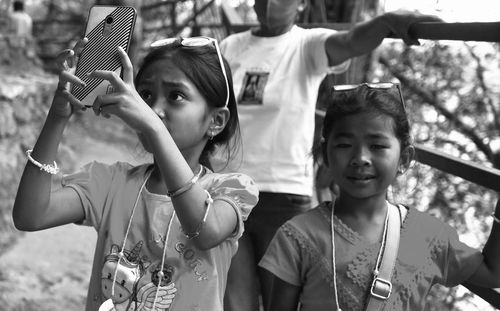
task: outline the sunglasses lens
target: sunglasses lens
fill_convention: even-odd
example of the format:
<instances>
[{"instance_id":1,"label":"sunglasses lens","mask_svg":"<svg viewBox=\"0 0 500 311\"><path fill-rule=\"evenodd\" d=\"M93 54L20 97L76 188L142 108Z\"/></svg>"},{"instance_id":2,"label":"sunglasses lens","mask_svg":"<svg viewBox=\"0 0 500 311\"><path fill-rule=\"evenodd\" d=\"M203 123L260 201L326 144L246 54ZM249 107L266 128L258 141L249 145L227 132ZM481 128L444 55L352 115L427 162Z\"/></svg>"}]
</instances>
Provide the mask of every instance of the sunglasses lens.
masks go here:
<instances>
[{"instance_id":1,"label":"sunglasses lens","mask_svg":"<svg viewBox=\"0 0 500 311\"><path fill-rule=\"evenodd\" d=\"M161 39L156 41L152 43L151 43L150 47L159 47L168 45L174 43L176 40L176 38L164 38L166 39Z\"/></svg>"},{"instance_id":2,"label":"sunglasses lens","mask_svg":"<svg viewBox=\"0 0 500 311\"><path fill-rule=\"evenodd\" d=\"M349 84L347 85L337 85L333 86L333 90L336 91L346 91L353 90L357 89L360 85Z\"/></svg>"},{"instance_id":3,"label":"sunglasses lens","mask_svg":"<svg viewBox=\"0 0 500 311\"><path fill-rule=\"evenodd\" d=\"M208 38L201 37L197 37L195 38L184 38L182 41L182 45L188 47L197 47L206 45L211 43L212 41Z\"/></svg>"},{"instance_id":4,"label":"sunglasses lens","mask_svg":"<svg viewBox=\"0 0 500 311\"><path fill-rule=\"evenodd\" d=\"M376 83L374 84L367 84L368 87L374 89L389 89L394 87L396 85L392 83Z\"/></svg>"},{"instance_id":5,"label":"sunglasses lens","mask_svg":"<svg viewBox=\"0 0 500 311\"><path fill-rule=\"evenodd\" d=\"M338 85L334 85L332 88L334 92L339 92L356 90L358 88L362 86L364 86L370 89L386 90L390 90L391 89L396 88L397 91L403 108L405 108L405 104L401 90L399 84L397 84L389 82L382 82L380 83L366 83L358 84Z\"/></svg>"},{"instance_id":6,"label":"sunglasses lens","mask_svg":"<svg viewBox=\"0 0 500 311\"><path fill-rule=\"evenodd\" d=\"M370 89L389 89L394 88L395 84L388 82L384 83L367 83L357 84L337 85L333 86L333 90L336 91L348 91L355 90L360 87L365 86Z\"/></svg>"}]
</instances>

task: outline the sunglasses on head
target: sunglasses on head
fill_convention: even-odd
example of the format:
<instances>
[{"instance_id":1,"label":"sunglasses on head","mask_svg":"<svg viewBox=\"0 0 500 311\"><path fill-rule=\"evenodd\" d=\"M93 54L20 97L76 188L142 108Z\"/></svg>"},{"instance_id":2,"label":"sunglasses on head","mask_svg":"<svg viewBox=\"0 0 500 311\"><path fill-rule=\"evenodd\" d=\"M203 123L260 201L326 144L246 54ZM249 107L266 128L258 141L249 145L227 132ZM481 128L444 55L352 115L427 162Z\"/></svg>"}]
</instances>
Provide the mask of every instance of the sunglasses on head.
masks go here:
<instances>
[{"instance_id":1,"label":"sunglasses on head","mask_svg":"<svg viewBox=\"0 0 500 311\"><path fill-rule=\"evenodd\" d=\"M187 47L199 47L208 45L213 44L215 47L223 75L225 80L226 88L226 94L225 107L229 106L228 105L229 99L229 83L223 60L217 40L211 37L199 36L200 37L180 38L169 38L161 39L151 43L150 47L155 48L170 45L177 42L182 46Z\"/></svg>"},{"instance_id":2,"label":"sunglasses on head","mask_svg":"<svg viewBox=\"0 0 500 311\"><path fill-rule=\"evenodd\" d=\"M361 87L365 87L369 89L382 90L389 90L395 88L397 89L403 108L405 107L405 103L403 98L401 89L400 84L396 83L388 82L380 82L378 83L368 83L354 84L338 85L334 85L332 88L333 92L341 92L352 91L356 90Z\"/></svg>"}]
</instances>

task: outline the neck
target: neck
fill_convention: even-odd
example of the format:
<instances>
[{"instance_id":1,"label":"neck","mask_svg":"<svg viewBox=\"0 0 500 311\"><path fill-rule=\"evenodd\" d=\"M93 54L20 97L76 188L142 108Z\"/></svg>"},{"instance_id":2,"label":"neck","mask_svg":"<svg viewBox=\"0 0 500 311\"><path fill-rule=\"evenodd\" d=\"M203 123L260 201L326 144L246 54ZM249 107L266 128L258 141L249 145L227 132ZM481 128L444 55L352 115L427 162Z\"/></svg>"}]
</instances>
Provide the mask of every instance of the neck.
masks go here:
<instances>
[{"instance_id":1,"label":"neck","mask_svg":"<svg viewBox=\"0 0 500 311\"><path fill-rule=\"evenodd\" d=\"M284 25L286 26L268 28L268 27L261 25L258 27L252 30L253 35L260 37L273 37L282 35L290 31L293 26L293 24L289 24L291 25Z\"/></svg>"},{"instance_id":2,"label":"neck","mask_svg":"<svg viewBox=\"0 0 500 311\"><path fill-rule=\"evenodd\" d=\"M335 202L335 214L341 217L346 217L358 219L364 219L370 221L377 219L381 217L385 217L387 206L385 195L377 196L366 198L361 199L352 197L345 193L341 193L339 197Z\"/></svg>"}]
</instances>

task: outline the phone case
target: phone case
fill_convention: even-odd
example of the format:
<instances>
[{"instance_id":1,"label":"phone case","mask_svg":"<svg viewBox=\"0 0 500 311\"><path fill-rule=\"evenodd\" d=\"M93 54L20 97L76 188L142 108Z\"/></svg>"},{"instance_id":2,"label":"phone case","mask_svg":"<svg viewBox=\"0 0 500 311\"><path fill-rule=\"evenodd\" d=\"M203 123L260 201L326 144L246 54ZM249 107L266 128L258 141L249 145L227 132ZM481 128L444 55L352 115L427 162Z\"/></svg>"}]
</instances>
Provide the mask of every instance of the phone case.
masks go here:
<instances>
[{"instance_id":1,"label":"phone case","mask_svg":"<svg viewBox=\"0 0 500 311\"><path fill-rule=\"evenodd\" d=\"M91 107L96 97L97 96L112 92L112 88L109 82L101 79L89 78L87 74L95 70L102 70L113 71L120 75L122 70L120 58L116 47L120 46L126 51L128 51L135 24L136 14L135 8L126 6L94 6L90 9L85 32L88 42L85 46L79 58L77 65L75 74L86 83L86 88L78 87L72 88L72 94L78 99L87 107Z\"/></svg>"}]
</instances>

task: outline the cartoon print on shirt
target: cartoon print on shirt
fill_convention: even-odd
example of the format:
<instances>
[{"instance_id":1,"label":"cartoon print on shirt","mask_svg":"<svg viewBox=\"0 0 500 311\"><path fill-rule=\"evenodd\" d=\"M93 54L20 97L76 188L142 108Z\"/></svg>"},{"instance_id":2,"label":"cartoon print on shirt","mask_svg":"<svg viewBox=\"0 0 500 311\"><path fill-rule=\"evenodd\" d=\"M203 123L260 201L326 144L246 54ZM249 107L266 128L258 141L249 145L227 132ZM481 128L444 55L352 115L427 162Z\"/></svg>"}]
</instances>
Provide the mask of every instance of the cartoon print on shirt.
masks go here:
<instances>
[{"instance_id":1,"label":"cartoon print on shirt","mask_svg":"<svg viewBox=\"0 0 500 311\"><path fill-rule=\"evenodd\" d=\"M263 97L264 89L267 83L269 72L261 71L247 71L244 76L240 93L238 99L238 103L241 105L263 105Z\"/></svg>"},{"instance_id":2,"label":"cartoon print on shirt","mask_svg":"<svg viewBox=\"0 0 500 311\"><path fill-rule=\"evenodd\" d=\"M164 264L163 271L163 276L160 283L160 279L159 275L160 273L161 261L156 264L147 270L151 275L151 282L147 283L138 290L137 297L139 304L135 310L142 311L150 310L155 311L168 311L175 297L177 290L174 282L172 282L175 269L168 264Z\"/></svg>"},{"instance_id":3,"label":"cartoon print on shirt","mask_svg":"<svg viewBox=\"0 0 500 311\"><path fill-rule=\"evenodd\" d=\"M139 255L143 242L139 241L131 251L124 250L123 255L120 254L120 247L117 245L112 245L110 254L105 257L105 262L102 269L102 273L101 286L103 295L105 299L112 298L115 310L134 311L167 311L173 301L177 289L172 281L174 271L173 267L166 265L163 270L163 279L159 285L160 262L149 269L150 263ZM140 280L149 276L151 272L150 281L137 290L137 287ZM116 277L113 294L113 281Z\"/></svg>"},{"instance_id":4,"label":"cartoon print on shirt","mask_svg":"<svg viewBox=\"0 0 500 311\"><path fill-rule=\"evenodd\" d=\"M115 244L111 246L110 254L105 257L105 261L102 270L101 286L103 295L106 299L112 298L115 305L123 304L127 305L133 300L137 282L144 273L144 263L139 256L140 250L142 247L142 241L135 245L132 251L124 250L123 254L120 254L120 247Z\"/></svg>"}]
</instances>

